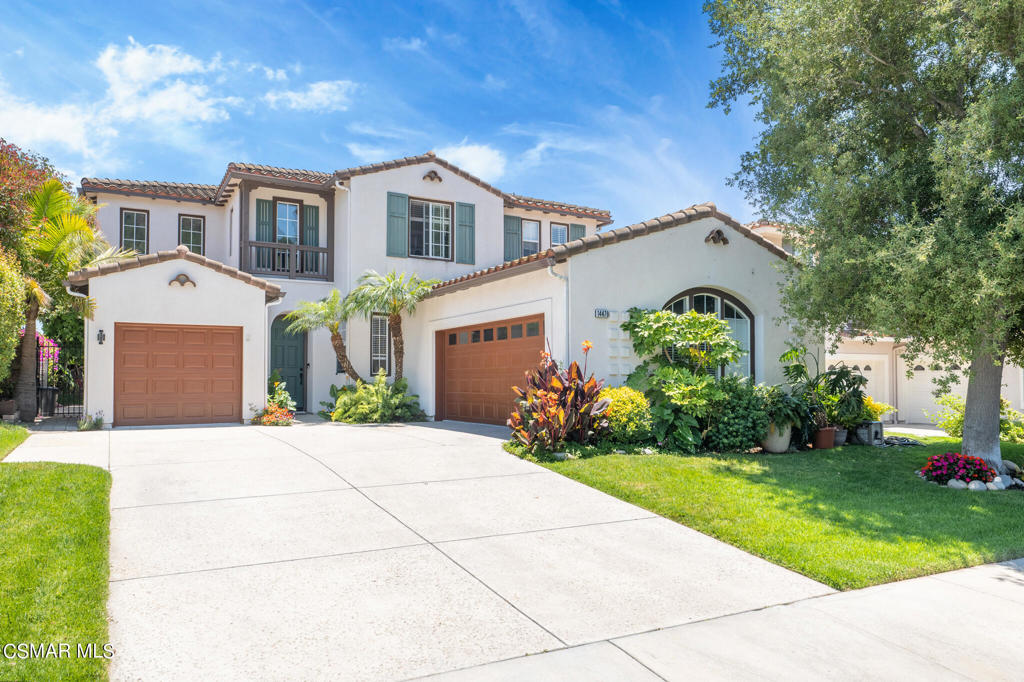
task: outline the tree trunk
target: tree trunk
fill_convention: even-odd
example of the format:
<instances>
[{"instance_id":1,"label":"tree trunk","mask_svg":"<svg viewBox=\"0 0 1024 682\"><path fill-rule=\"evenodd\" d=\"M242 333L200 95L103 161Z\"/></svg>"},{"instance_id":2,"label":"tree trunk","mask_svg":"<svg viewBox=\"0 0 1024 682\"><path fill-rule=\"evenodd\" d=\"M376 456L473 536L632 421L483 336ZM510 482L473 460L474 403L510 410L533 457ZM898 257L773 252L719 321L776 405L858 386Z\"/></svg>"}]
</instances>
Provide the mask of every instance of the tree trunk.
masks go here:
<instances>
[{"instance_id":1,"label":"tree trunk","mask_svg":"<svg viewBox=\"0 0 1024 682\"><path fill-rule=\"evenodd\" d=\"M21 422L33 422L37 414L37 356L36 325L39 309L39 302L31 296L26 309L25 332L21 343L19 372L15 390L15 399Z\"/></svg>"},{"instance_id":2,"label":"tree trunk","mask_svg":"<svg viewBox=\"0 0 1024 682\"><path fill-rule=\"evenodd\" d=\"M331 343L336 355L337 359L345 374L355 381L363 381L352 365L348 357L344 340L340 332L331 332Z\"/></svg>"},{"instance_id":3,"label":"tree trunk","mask_svg":"<svg viewBox=\"0 0 1024 682\"><path fill-rule=\"evenodd\" d=\"M400 314L391 314L388 319L389 327L393 342L393 348L395 364L395 381L402 379L404 366L404 339L402 329L402 320Z\"/></svg>"},{"instance_id":4,"label":"tree trunk","mask_svg":"<svg viewBox=\"0 0 1024 682\"><path fill-rule=\"evenodd\" d=\"M1003 363L1003 357L994 355L987 351L978 351L972 360L968 384L964 420L962 454L980 457L999 473L1005 472L1000 449L1000 403Z\"/></svg>"}]
</instances>

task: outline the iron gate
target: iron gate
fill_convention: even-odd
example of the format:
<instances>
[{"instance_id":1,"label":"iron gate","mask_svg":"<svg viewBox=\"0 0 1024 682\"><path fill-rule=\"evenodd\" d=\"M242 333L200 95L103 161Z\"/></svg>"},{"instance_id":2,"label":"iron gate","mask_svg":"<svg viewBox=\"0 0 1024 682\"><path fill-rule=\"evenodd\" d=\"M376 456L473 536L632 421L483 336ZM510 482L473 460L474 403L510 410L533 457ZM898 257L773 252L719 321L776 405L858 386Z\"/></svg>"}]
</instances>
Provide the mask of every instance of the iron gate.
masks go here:
<instances>
[{"instance_id":1,"label":"iron gate","mask_svg":"<svg viewBox=\"0 0 1024 682\"><path fill-rule=\"evenodd\" d=\"M39 415L44 416L77 417L83 414L84 372L81 364L62 357L61 346L51 339L37 337L38 341L37 382L37 400Z\"/></svg>"}]
</instances>

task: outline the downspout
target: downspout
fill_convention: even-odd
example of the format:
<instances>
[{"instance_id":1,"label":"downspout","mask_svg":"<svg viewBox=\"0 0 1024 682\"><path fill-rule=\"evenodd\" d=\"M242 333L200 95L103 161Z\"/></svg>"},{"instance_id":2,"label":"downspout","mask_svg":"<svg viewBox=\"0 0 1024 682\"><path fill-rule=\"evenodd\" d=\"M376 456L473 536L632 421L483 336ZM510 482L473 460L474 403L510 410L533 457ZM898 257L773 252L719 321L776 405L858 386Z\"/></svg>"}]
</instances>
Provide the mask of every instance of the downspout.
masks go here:
<instances>
[{"instance_id":1,"label":"downspout","mask_svg":"<svg viewBox=\"0 0 1024 682\"><path fill-rule=\"evenodd\" d=\"M561 280L564 284L564 305L565 309L564 313L565 335L565 358L564 363L568 364L571 359L570 355L571 345L571 335L570 331L571 327L570 318L570 288L569 277L555 272L554 267L554 262L548 265L547 271L550 276Z\"/></svg>"}]
</instances>

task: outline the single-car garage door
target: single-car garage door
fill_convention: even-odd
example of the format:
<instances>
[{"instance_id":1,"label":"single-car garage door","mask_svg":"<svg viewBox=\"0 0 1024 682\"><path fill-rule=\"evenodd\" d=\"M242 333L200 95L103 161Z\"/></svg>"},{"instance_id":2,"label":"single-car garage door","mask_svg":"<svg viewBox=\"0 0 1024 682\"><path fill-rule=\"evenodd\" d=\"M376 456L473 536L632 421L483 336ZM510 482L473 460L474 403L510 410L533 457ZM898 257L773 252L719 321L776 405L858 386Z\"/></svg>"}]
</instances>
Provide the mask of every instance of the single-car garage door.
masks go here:
<instances>
[{"instance_id":1,"label":"single-car garage door","mask_svg":"<svg viewBox=\"0 0 1024 682\"><path fill-rule=\"evenodd\" d=\"M537 315L445 330L437 333L437 418L500 424L505 424L513 407L514 394L511 386L524 386L524 372L537 365L544 345L543 315Z\"/></svg>"},{"instance_id":2,"label":"single-car garage door","mask_svg":"<svg viewBox=\"0 0 1024 682\"><path fill-rule=\"evenodd\" d=\"M233 422L242 422L242 327L115 323L114 412L113 424L117 426Z\"/></svg>"}]
</instances>

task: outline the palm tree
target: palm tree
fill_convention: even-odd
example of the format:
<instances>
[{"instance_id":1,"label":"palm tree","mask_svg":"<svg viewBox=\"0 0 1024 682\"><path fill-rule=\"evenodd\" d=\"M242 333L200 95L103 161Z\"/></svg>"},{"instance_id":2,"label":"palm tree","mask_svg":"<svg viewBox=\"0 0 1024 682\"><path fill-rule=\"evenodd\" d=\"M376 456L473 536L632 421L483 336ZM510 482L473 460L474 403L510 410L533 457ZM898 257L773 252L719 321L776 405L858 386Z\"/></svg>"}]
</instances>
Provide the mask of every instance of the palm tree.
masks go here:
<instances>
[{"instance_id":1,"label":"palm tree","mask_svg":"<svg viewBox=\"0 0 1024 682\"><path fill-rule=\"evenodd\" d=\"M36 383L37 379L37 365L36 324L40 309L49 306L51 294L63 291L64 281L71 271L129 257L135 254L110 246L94 226L95 205L82 198L71 195L57 179L49 179L30 195L28 203L32 213L22 235L25 247L22 265L26 280L25 331L21 342L19 370L15 391L16 406L23 421L33 421L37 411ZM92 299L75 299L75 304L82 314L91 317L94 307Z\"/></svg>"},{"instance_id":2,"label":"palm tree","mask_svg":"<svg viewBox=\"0 0 1024 682\"><path fill-rule=\"evenodd\" d=\"M358 312L368 319L375 313L387 315L389 332L393 343L396 381L403 377L404 355L404 340L402 330L402 313L413 314L418 303L428 295L438 280L423 280L414 274L390 272L382 275L370 269L360 277L357 287L352 290L349 295L353 311Z\"/></svg>"},{"instance_id":3,"label":"palm tree","mask_svg":"<svg viewBox=\"0 0 1024 682\"><path fill-rule=\"evenodd\" d=\"M345 342L340 331L341 325L347 321L353 312L349 299L343 299L338 290L332 290L327 297L319 301L302 301L296 309L288 313L285 317L290 323L286 330L290 334L306 332L325 327L330 333L332 346L340 365L348 376L355 381L363 381L348 358Z\"/></svg>"}]
</instances>

